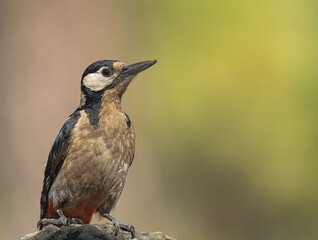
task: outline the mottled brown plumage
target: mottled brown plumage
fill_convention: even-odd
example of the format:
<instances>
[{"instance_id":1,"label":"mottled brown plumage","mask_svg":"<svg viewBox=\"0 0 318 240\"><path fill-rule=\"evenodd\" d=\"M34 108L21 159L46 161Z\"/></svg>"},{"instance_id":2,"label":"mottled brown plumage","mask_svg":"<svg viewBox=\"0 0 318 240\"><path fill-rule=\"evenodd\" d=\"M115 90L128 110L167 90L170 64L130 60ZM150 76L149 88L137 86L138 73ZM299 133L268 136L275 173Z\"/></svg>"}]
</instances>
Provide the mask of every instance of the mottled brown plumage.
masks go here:
<instances>
[{"instance_id":1,"label":"mottled brown plumage","mask_svg":"<svg viewBox=\"0 0 318 240\"><path fill-rule=\"evenodd\" d=\"M93 213L99 213L114 222L116 228L128 226L127 230L131 230L133 235L133 228L129 225L122 224L109 214L121 195L129 168L133 160L135 148L135 132L128 116L121 108L121 98L127 87L135 75L154 64L156 60L143 62L127 66L123 62L106 60L97 62L89 66L84 73L82 79L82 90L80 107L69 117L63 126L52 147L46 167L41 199L41 218L39 222L40 228L48 223L61 224L56 219L75 218L86 224L90 223Z\"/></svg>"}]
</instances>

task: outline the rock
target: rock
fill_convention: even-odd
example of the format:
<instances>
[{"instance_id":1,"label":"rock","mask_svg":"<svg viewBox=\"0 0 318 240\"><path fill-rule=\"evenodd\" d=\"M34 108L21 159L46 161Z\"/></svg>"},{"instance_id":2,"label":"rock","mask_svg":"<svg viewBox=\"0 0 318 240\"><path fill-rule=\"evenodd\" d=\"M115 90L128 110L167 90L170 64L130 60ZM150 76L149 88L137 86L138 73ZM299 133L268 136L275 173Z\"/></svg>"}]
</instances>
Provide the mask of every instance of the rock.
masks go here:
<instances>
[{"instance_id":1,"label":"rock","mask_svg":"<svg viewBox=\"0 0 318 240\"><path fill-rule=\"evenodd\" d=\"M49 225L45 227L40 231L33 233L27 234L19 240L76 240L125 240L132 239L131 233L120 230L116 238L114 235L114 227L110 222L105 224L94 224L78 225L66 226L58 227L53 225ZM176 240L160 232L141 232L136 230L135 239L142 240Z\"/></svg>"}]
</instances>

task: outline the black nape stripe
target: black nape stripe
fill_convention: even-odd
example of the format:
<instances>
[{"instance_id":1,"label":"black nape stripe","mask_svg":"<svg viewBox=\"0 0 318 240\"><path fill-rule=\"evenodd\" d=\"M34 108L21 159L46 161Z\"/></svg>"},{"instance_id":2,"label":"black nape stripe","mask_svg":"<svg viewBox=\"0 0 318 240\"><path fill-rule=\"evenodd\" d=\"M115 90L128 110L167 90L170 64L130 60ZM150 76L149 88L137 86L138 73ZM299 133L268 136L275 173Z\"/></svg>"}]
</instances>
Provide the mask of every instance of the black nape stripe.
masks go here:
<instances>
[{"instance_id":1,"label":"black nape stripe","mask_svg":"<svg viewBox=\"0 0 318 240\"><path fill-rule=\"evenodd\" d=\"M92 125L96 127L97 126L99 122L99 118L100 106L95 106L94 104L93 108L85 108L84 110L85 112L88 116L89 120Z\"/></svg>"},{"instance_id":2,"label":"black nape stripe","mask_svg":"<svg viewBox=\"0 0 318 240\"><path fill-rule=\"evenodd\" d=\"M120 78L114 80L111 84L107 86L103 89L99 91L93 91L86 87L86 86L82 85L82 92L84 93L85 97L86 98L85 103L80 109L80 110L84 110L88 116L89 120L92 125L97 126L99 122L99 115L101 107L103 94L108 90L113 88L120 82ZM127 115L125 116L129 119L127 120L127 124L130 128L130 121L128 116Z\"/></svg>"},{"instance_id":3,"label":"black nape stripe","mask_svg":"<svg viewBox=\"0 0 318 240\"><path fill-rule=\"evenodd\" d=\"M80 108L81 110L83 109L88 116L89 120L92 125L96 127L98 125L99 121L99 115L101 107L102 101L103 90L95 92L96 91L92 91L86 87L82 85L82 91L83 91L86 98L85 104Z\"/></svg>"},{"instance_id":4,"label":"black nape stripe","mask_svg":"<svg viewBox=\"0 0 318 240\"><path fill-rule=\"evenodd\" d=\"M125 113L126 118L126 122L129 129L131 126L131 122L129 116Z\"/></svg>"}]
</instances>

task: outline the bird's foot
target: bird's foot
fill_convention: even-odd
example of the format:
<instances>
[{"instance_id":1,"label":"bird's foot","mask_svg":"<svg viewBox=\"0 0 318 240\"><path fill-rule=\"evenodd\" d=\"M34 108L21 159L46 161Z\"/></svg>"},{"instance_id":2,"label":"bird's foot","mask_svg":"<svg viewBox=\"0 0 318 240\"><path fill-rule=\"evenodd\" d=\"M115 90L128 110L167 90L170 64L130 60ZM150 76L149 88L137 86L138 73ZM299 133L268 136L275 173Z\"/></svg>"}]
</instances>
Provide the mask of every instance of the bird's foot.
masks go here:
<instances>
[{"instance_id":1,"label":"bird's foot","mask_svg":"<svg viewBox=\"0 0 318 240\"><path fill-rule=\"evenodd\" d=\"M46 219L48 218L40 219L37 224L38 229L41 226L46 226L50 224L52 224L59 227L64 226L68 226L72 224L79 224L83 225L83 223L80 219L76 218L66 218L63 213L62 210L58 209L57 212L59 216L59 218L57 219Z\"/></svg>"},{"instance_id":2,"label":"bird's foot","mask_svg":"<svg viewBox=\"0 0 318 240\"><path fill-rule=\"evenodd\" d=\"M131 233L133 240L135 237L135 227L129 224L124 224L122 223L117 219L109 214L103 214L103 216L111 221L115 227L115 236L117 236L119 231L119 229L121 229L123 230Z\"/></svg>"}]
</instances>

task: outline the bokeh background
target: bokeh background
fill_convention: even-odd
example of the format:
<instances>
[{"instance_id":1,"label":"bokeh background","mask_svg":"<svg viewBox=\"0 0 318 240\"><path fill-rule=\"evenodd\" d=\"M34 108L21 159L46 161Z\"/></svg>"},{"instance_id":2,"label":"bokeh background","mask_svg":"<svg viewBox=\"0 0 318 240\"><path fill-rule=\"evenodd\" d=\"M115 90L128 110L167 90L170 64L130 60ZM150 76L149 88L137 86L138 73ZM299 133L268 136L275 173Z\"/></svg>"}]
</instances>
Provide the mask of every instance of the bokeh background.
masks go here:
<instances>
[{"instance_id":1,"label":"bokeh background","mask_svg":"<svg viewBox=\"0 0 318 240\"><path fill-rule=\"evenodd\" d=\"M17 1L1 0L0 5L0 112L1 119L0 158L0 239L17 239L27 233L36 231L36 223L39 218L39 202L44 166L51 146L63 122L79 105L81 74L90 63L103 59L118 59L128 63L157 58L159 62L136 78L123 97L123 106L134 124L137 133L136 154L125 188L113 214L124 222L134 224L137 229L145 231L161 231L178 239L265 240L318 239L318 147L318 67L318 2L314 0L237 1L229 0L173 0L149 1L145 0L93 1Z\"/></svg>"}]
</instances>

